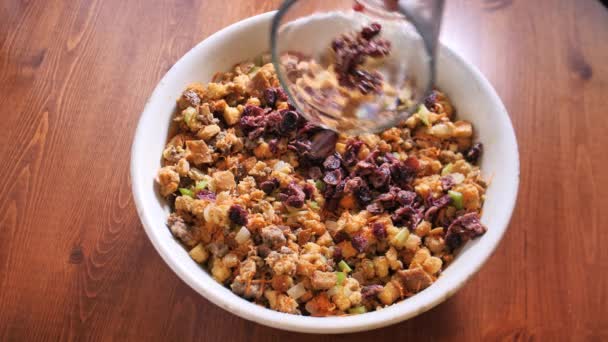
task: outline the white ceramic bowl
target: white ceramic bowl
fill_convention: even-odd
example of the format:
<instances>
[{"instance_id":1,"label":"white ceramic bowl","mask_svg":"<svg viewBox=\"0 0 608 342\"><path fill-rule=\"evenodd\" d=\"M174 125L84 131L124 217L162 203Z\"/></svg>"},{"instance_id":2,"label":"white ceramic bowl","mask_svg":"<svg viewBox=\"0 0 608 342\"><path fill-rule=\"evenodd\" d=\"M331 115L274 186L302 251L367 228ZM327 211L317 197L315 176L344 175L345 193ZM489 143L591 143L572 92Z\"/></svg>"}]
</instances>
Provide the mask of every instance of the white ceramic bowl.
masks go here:
<instances>
[{"instance_id":1,"label":"white ceramic bowl","mask_svg":"<svg viewBox=\"0 0 608 342\"><path fill-rule=\"evenodd\" d=\"M488 189L481 222L488 226L488 232L465 246L452 263L432 286L412 297L379 311L354 316L321 318L297 316L276 312L248 302L216 282L189 257L187 253L173 237L165 224L169 210L162 198L158 195L154 180L158 170L176 100L190 82L208 82L216 71L227 70L237 62L251 58L269 50L269 28L273 13L265 13L234 24L210 36L187 53L170 69L160 82L149 99L139 121L132 148L131 171L132 190L138 213L148 236L158 252L175 273L190 286L213 303L243 318L276 328L311 333L340 333L362 331L389 325L412 317L426 311L442 302L457 291L481 266L493 252L506 230L515 204L519 180L519 160L516 138L508 115L501 101L490 84L478 70L446 47L441 48L438 65L438 87L448 94L458 111L459 117L472 122L485 149L481 163L483 173L493 179Z\"/></svg>"}]
</instances>

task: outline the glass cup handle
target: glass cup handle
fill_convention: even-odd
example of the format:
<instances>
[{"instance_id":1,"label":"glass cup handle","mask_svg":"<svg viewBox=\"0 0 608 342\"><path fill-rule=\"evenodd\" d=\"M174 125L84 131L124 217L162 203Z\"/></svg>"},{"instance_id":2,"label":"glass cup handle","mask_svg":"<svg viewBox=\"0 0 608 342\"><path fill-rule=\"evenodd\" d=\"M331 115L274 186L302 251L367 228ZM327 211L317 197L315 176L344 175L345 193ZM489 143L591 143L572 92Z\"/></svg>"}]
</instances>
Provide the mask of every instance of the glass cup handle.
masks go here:
<instances>
[{"instance_id":1,"label":"glass cup handle","mask_svg":"<svg viewBox=\"0 0 608 342\"><path fill-rule=\"evenodd\" d=\"M399 0L397 5L400 12L404 14L407 18L417 28L432 59L432 65L434 70L435 58L438 45L438 41L444 5L444 0Z\"/></svg>"}]
</instances>

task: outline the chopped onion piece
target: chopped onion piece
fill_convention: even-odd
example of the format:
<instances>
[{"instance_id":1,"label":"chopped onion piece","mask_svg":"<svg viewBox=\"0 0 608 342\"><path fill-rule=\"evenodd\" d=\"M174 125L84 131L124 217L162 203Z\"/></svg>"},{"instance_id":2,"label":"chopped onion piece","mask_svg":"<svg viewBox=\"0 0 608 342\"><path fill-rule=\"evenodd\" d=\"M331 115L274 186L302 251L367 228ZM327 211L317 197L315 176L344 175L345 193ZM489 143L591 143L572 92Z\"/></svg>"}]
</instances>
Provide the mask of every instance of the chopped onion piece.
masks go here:
<instances>
[{"instance_id":1,"label":"chopped onion piece","mask_svg":"<svg viewBox=\"0 0 608 342\"><path fill-rule=\"evenodd\" d=\"M326 229L331 233L335 232L338 228L337 222L335 221L327 220L326 222L325 220Z\"/></svg>"},{"instance_id":2,"label":"chopped onion piece","mask_svg":"<svg viewBox=\"0 0 608 342\"><path fill-rule=\"evenodd\" d=\"M339 292L341 292L342 286L337 285L331 288L331 289L327 291L327 295L331 297L332 296L336 295Z\"/></svg>"},{"instance_id":3,"label":"chopped onion piece","mask_svg":"<svg viewBox=\"0 0 608 342\"><path fill-rule=\"evenodd\" d=\"M458 184L462 183L465 179L465 176L463 174L459 173L455 172L457 173L452 173L451 176L454 182L454 184Z\"/></svg>"},{"instance_id":4,"label":"chopped onion piece","mask_svg":"<svg viewBox=\"0 0 608 342\"><path fill-rule=\"evenodd\" d=\"M246 227L243 226L238 232L235 237L236 242L240 244L242 244L245 242L249 239L251 235L249 231Z\"/></svg>"},{"instance_id":5,"label":"chopped onion piece","mask_svg":"<svg viewBox=\"0 0 608 342\"><path fill-rule=\"evenodd\" d=\"M287 174L291 173L292 169L291 170L291 165L281 160L277 161L273 168L275 171Z\"/></svg>"},{"instance_id":6,"label":"chopped onion piece","mask_svg":"<svg viewBox=\"0 0 608 342\"><path fill-rule=\"evenodd\" d=\"M300 282L289 289L288 288L287 293L292 299L297 299L306 293L306 290L303 282Z\"/></svg>"}]
</instances>

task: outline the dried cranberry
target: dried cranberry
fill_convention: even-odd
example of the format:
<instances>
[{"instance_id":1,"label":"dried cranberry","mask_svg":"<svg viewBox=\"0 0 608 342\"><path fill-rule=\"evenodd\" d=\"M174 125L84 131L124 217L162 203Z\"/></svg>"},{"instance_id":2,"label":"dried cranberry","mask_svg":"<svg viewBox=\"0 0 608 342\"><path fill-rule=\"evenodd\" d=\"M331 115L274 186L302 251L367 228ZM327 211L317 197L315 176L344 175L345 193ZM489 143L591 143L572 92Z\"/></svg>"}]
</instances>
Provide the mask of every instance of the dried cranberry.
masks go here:
<instances>
[{"instance_id":1,"label":"dried cranberry","mask_svg":"<svg viewBox=\"0 0 608 342\"><path fill-rule=\"evenodd\" d=\"M376 72L371 72L364 70L357 70L351 74L351 80L349 83L354 83L362 94L368 94L373 92L377 92L381 89L382 85L382 75Z\"/></svg>"},{"instance_id":2,"label":"dried cranberry","mask_svg":"<svg viewBox=\"0 0 608 342\"><path fill-rule=\"evenodd\" d=\"M333 197L334 198L338 199L342 197L344 193L345 186L345 182L339 182L341 183L336 186L335 187Z\"/></svg>"},{"instance_id":3,"label":"dried cranberry","mask_svg":"<svg viewBox=\"0 0 608 342\"><path fill-rule=\"evenodd\" d=\"M378 203L372 203L368 205L367 204L366 210L370 213L374 215L381 214L383 211L383 207Z\"/></svg>"},{"instance_id":4,"label":"dried cranberry","mask_svg":"<svg viewBox=\"0 0 608 342\"><path fill-rule=\"evenodd\" d=\"M247 138L252 141L257 139L263 135L265 131L265 129L264 127L260 127L248 133Z\"/></svg>"},{"instance_id":5,"label":"dried cranberry","mask_svg":"<svg viewBox=\"0 0 608 342\"><path fill-rule=\"evenodd\" d=\"M353 6L353 10L357 12L361 12L365 9L364 5L358 2L354 2L356 3Z\"/></svg>"},{"instance_id":6,"label":"dried cranberry","mask_svg":"<svg viewBox=\"0 0 608 342\"><path fill-rule=\"evenodd\" d=\"M182 95L187 102L193 107L200 105L201 101L201 100L197 93L191 90L187 90Z\"/></svg>"},{"instance_id":7,"label":"dried cranberry","mask_svg":"<svg viewBox=\"0 0 608 342\"><path fill-rule=\"evenodd\" d=\"M276 111L272 111L265 116L265 120L266 128L269 131L276 132L280 132L280 128L283 118L283 117L280 113Z\"/></svg>"},{"instance_id":8,"label":"dried cranberry","mask_svg":"<svg viewBox=\"0 0 608 342\"><path fill-rule=\"evenodd\" d=\"M447 206L451 201L451 199L449 195L445 195L436 199L432 198L428 201L429 203L429 207L426 211L424 216L426 221L432 221L433 216L441 209Z\"/></svg>"},{"instance_id":9,"label":"dried cranberry","mask_svg":"<svg viewBox=\"0 0 608 342\"><path fill-rule=\"evenodd\" d=\"M380 152L378 149L374 149L373 151L366 156L365 161L376 166L382 163L382 159L380 156L381 153Z\"/></svg>"},{"instance_id":10,"label":"dried cranberry","mask_svg":"<svg viewBox=\"0 0 608 342\"><path fill-rule=\"evenodd\" d=\"M412 191L400 190L397 193L396 199L399 204L405 206L412 205L417 196L415 192Z\"/></svg>"},{"instance_id":11,"label":"dried cranberry","mask_svg":"<svg viewBox=\"0 0 608 342\"><path fill-rule=\"evenodd\" d=\"M390 165L393 164L399 163L400 161L396 156L391 153L385 153L383 157L384 161Z\"/></svg>"},{"instance_id":12,"label":"dried cranberry","mask_svg":"<svg viewBox=\"0 0 608 342\"><path fill-rule=\"evenodd\" d=\"M262 244L262 242L257 243L256 241L257 249L257 253L260 257L265 258L269 255L272 251L269 246ZM259 235L254 235L255 237L259 237Z\"/></svg>"},{"instance_id":13,"label":"dried cranberry","mask_svg":"<svg viewBox=\"0 0 608 342\"><path fill-rule=\"evenodd\" d=\"M275 88L277 97L277 100L282 101L287 101L288 99L288 97L285 91L281 88Z\"/></svg>"},{"instance_id":14,"label":"dried cranberry","mask_svg":"<svg viewBox=\"0 0 608 342\"><path fill-rule=\"evenodd\" d=\"M375 189L386 187L390 181L390 177L391 173L389 165L385 163L383 164L372 173L369 178L371 184Z\"/></svg>"},{"instance_id":15,"label":"dried cranberry","mask_svg":"<svg viewBox=\"0 0 608 342\"><path fill-rule=\"evenodd\" d=\"M371 227L374 235L378 240L386 239L387 235L387 231L385 226L383 223L379 222L374 222Z\"/></svg>"},{"instance_id":16,"label":"dried cranberry","mask_svg":"<svg viewBox=\"0 0 608 342\"><path fill-rule=\"evenodd\" d=\"M390 53L391 45L390 41L383 40L379 40L374 42L369 42L363 49L363 54L371 56L376 58L385 56Z\"/></svg>"},{"instance_id":17,"label":"dried cranberry","mask_svg":"<svg viewBox=\"0 0 608 342\"><path fill-rule=\"evenodd\" d=\"M280 124L280 131L284 134L292 131L296 129L298 124L299 115L294 111L285 111L282 115L282 120Z\"/></svg>"},{"instance_id":18,"label":"dried cranberry","mask_svg":"<svg viewBox=\"0 0 608 342\"><path fill-rule=\"evenodd\" d=\"M312 143L308 140L300 138L300 139L292 141L288 144L288 149L289 149L295 152L300 155L304 155L306 153L310 152L312 148L311 147Z\"/></svg>"},{"instance_id":19,"label":"dried cranberry","mask_svg":"<svg viewBox=\"0 0 608 342\"><path fill-rule=\"evenodd\" d=\"M325 158L331 154L335 151L335 146L338 139L338 136L336 132L328 130L323 130L318 132L312 137L311 142L311 154L313 158Z\"/></svg>"},{"instance_id":20,"label":"dried cranberry","mask_svg":"<svg viewBox=\"0 0 608 342\"><path fill-rule=\"evenodd\" d=\"M266 88L263 94L266 105L270 107L274 107L277 100L277 92L275 88Z\"/></svg>"},{"instance_id":21,"label":"dried cranberry","mask_svg":"<svg viewBox=\"0 0 608 342\"><path fill-rule=\"evenodd\" d=\"M346 166L352 166L356 164L357 160L357 156L363 144L363 142L359 140L352 140L347 143L347 145L346 150L343 159L344 164L346 164Z\"/></svg>"},{"instance_id":22,"label":"dried cranberry","mask_svg":"<svg viewBox=\"0 0 608 342\"><path fill-rule=\"evenodd\" d=\"M383 287L382 285L372 284L373 285L368 285L364 286L361 290L361 294L364 299L369 299L374 297L378 294L383 291Z\"/></svg>"},{"instance_id":23,"label":"dried cranberry","mask_svg":"<svg viewBox=\"0 0 608 342\"><path fill-rule=\"evenodd\" d=\"M343 259L342 250L340 247L336 246L335 245L333 252L332 258L336 261L339 261Z\"/></svg>"},{"instance_id":24,"label":"dried cranberry","mask_svg":"<svg viewBox=\"0 0 608 342\"><path fill-rule=\"evenodd\" d=\"M382 26L378 23L373 23L368 26L364 27L361 31L361 37L367 40L370 40L376 36L380 33Z\"/></svg>"},{"instance_id":25,"label":"dried cranberry","mask_svg":"<svg viewBox=\"0 0 608 342\"><path fill-rule=\"evenodd\" d=\"M364 27L356 37L345 35L335 39L332 43L332 48L335 52L336 61L335 66L339 82L343 86L359 89L362 93L377 92L381 90L382 79L382 75L376 72L370 72L359 68L365 61L366 57L381 57L389 54L391 46L389 41L382 39L376 39L381 30L381 25L374 23Z\"/></svg>"},{"instance_id":26,"label":"dried cranberry","mask_svg":"<svg viewBox=\"0 0 608 342\"><path fill-rule=\"evenodd\" d=\"M310 134L323 130L323 128L317 124L315 123L310 122L306 122L304 125L298 132L299 135Z\"/></svg>"},{"instance_id":27,"label":"dried cranberry","mask_svg":"<svg viewBox=\"0 0 608 342\"><path fill-rule=\"evenodd\" d=\"M443 177L442 176L440 180L442 188L444 191L448 191L449 190L455 185L453 177L449 175Z\"/></svg>"},{"instance_id":28,"label":"dried cranberry","mask_svg":"<svg viewBox=\"0 0 608 342\"><path fill-rule=\"evenodd\" d=\"M324 175L323 180L326 184L333 185L338 185L342 179L342 170L338 169L327 173Z\"/></svg>"},{"instance_id":29,"label":"dried cranberry","mask_svg":"<svg viewBox=\"0 0 608 342\"><path fill-rule=\"evenodd\" d=\"M284 202L289 206L295 208L300 208L303 206L304 202L304 200L303 200L298 197L288 197L286 201Z\"/></svg>"},{"instance_id":30,"label":"dried cranberry","mask_svg":"<svg viewBox=\"0 0 608 342\"><path fill-rule=\"evenodd\" d=\"M379 195L376 199L376 200L383 208L387 209L391 209L397 206L396 195L393 193L386 193Z\"/></svg>"},{"instance_id":31,"label":"dried cranberry","mask_svg":"<svg viewBox=\"0 0 608 342\"><path fill-rule=\"evenodd\" d=\"M352 178L345 181L344 192L349 193L353 193L359 204L362 207L366 206L372 199L372 195L370 190L366 182L362 178L357 176Z\"/></svg>"},{"instance_id":32,"label":"dried cranberry","mask_svg":"<svg viewBox=\"0 0 608 342\"><path fill-rule=\"evenodd\" d=\"M334 170L339 168L341 164L340 158L335 154L327 157L324 162L323 165L326 170Z\"/></svg>"},{"instance_id":33,"label":"dried cranberry","mask_svg":"<svg viewBox=\"0 0 608 342\"><path fill-rule=\"evenodd\" d=\"M313 166L315 167L311 167L308 171L308 176L312 179L316 180L322 177L322 174L323 176L321 169L317 166Z\"/></svg>"},{"instance_id":34,"label":"dried cranberry","mask_svg":"<svg viewBox=\"0 0 608 342\"><path fill-rule=\"evenodd\" d=\"M305 199L307 200L311 199L313 195L316 187L309 183L307 183L303 185L302 190L303 191L305 195Z\"/></svg>"},{"instance_id":35,"label":"dried cranberry","mask_svg":"<svg viewBox=\"0 0 608 342\"><path fill-rule=\"evenodd\" d=\"M351 178L346 178L345 181L345 185L344 190L346 193L350 193L355 191L360 187L364 185L363 179L360 177L355 177Z\"/></svg>"},{"instance_id":36,"label":"dried cranberry","mask_svg":"<svg viewBox=\"0 0 608 342\"><path fill-rule=\"evenodd\" d=\"M279 187L279 182L276 178L272 178L272 179L265 181L260 184L260 189L264 191L266 194L270 194Z\"/></svg>"},{"instance_id":37,"label":"dried cranberry","mask_svg":"<svg viewBox=\"0 0 608 342\"><path fill-rule=\"evenodd\" d=\"M482 143L475 143L465 154L465 159L469 162L475 164L477 163L483 152L483 147Z\"/></svg>"},{"instance_id":38,"label":"dried cranberry","mask_svg":"<svg viewBox=\"0 0 608 342\"><path fill-rule=\"evenodd\" d=\"M395 183L399 186L403 188L408 187L410 183L414 180L417 171L419 167L419 161L414 157L409 157L408 159L402 162L397 163L393 163L390 167L391 172L391 176Z\"/></svg>"},{"instance_id":39,"label":"dried cranberry","mask_svg":"<svg viewBox=\"0 0 608 342\"><path fill-rule=\"evenodd\" d=\"M445 240L446 245L451 249L453 250L459 247L463 242L461 236L457 234L449 234L451 235L446 235Z\"/></svg>"},{"instance_id":40,"label":"dried cranberry","mask_svg":"<svg viewBox=\"0 0 608 342\"><path fill-rule=\"evenodd\" d=\"M362 235L356 235L351 239L351 243L354 248L360 253L364 252L368 245L368 240Z\"/></svg>"},{"instance_id":41,"label":"dried cranberry","mask_svg":"<svg viewBox=\"0 0 608 342\"><path fill-rule=\"evenodd\" d=\"M325 204L324 208L329 211L335 211L338 207L339 203L339 199L338 199L333 198L326 201Z\"/></svg>"},{"instance_id":42,"label":"dried cranberry","mask_svg":"<svg viewBox=\"0 0 608 342\"><path fill-rule=\"evenodd\" d=\"M347 238L349 237L347 233L341 230L337 232L333 238L333 239L336 244L349 239Z\"/></svg>"},{"instance_id":43,"label":"dried cranberry","mask_svg":"<svg viewBox=\"0 0 608 342\"><path fill-rule=\"evenodd\" d=\"M415 209L411 206L405 206L407 207L402 207L396 210L391 217L394 223L398 225L404 225L410 227L408 228L413 228L417 226L418 222L422 219L422 214L419 210Z\"/></svg>"},{"instance_id":44,"label":"dried cranberry","mask_svg":"<svg viewBox=\"0 0 608 342\"><path fill-rule=\"evenodd\" d=\"M303 206L305 199L305 194L302 189L302 188L298 186L295 182L293 182L288 185L287 191L288 197L285 202L287 205L296 208L300 208Z\"/></svg>"},{"instance_id":45,"label":"dried cranberry","mask_svg":"<svg viewBox=\"0 0 608 342\"><path fill-rule=\"evenodd\" d=\"M262 115L264 111L263 108L257 106L251 105L247 105L244 109L242 116L258 116Z\"/></svg>"},{"instance_id":46,"label":"dried cranberry","mask_svg":"<svg viewBox=\"0 0 608 342\"><path fill-rule=\"evenodd\" d=\"M259 116L242 116L240 120L240 124L243 130L247 132L263 126L265 123L263 122L263 118Z\"/></svg>"},{"instance_id":47,"label":"dried cranberry","mask_svg":"<svg viewBox=\"0 0 608 342\"><path fill-rule=\"evenodd\" d=\"M206 190L202 189L204 190L200 190L196 193L196 197L199 199L204 200L215 200L216 198L216 194L208 190Z\"/></svg>"},{"instance_id":48,"label":"dried cranberry","mask_svg":"<svg viewBox=\"0 0 608 342\"><path fill-rule=\"evenodd\" d=\"M364 184L358 188L355 189L354 192L356 198L360 206L365 206L371 202L373 198L372 199L372 195L371 191L367 185L368 184Z\"/></svg>"},{"instance_id":49,"label":"dried cranberry","mask_svg":"<svg viewBox=\"0 0 608 342\"><path fill-rule=\"evenodd\" d=\"M354 173L361 176L365 176L371 174L376 169L376 165L373 164L367 161L363 160L358 162L355 167Z\"/></svg>"},{"instance_id":50,"label":"dried cranberry","mask_svg":"<svg viewBox=\"0 0 608 342\"><path fill-rule=\"evenodd\" d=\"M424 103L425 107L429 109L429 110L433 108L435 104L437 99L437 95L436 91L432 91L424 100Z\"/></svg>"},{"instance_id":51,"label":"dried cranberry","mask_svg":"<svg viewBox=\"0 0 608 342\"><path fill-rule=\"evenodd\" d=\"M449 248L454 249L459 247L463 243L472 238L474 238L483 234L488 230L480 221L477 212L471 212L463 215L455 219L449 226L445 236L445 241Z\"/></svg>"},{"instance_id":52,"label":"dried cranberry","mask_svg":"<svg viewBox=\"0 0 608 342\"><path fill-rule=\"evenodd\" d=\"M248 221L248 214L246 210L239 205L235 204L229 208L228 215L231 221L236 224L244 226L247 225Z\"/></svg>"},{"instance_id":53,"label":"dried cranberry","mask_svg":"<svg viewBox=\"0 0 608 342\"><path fill-rule=\"evenodd\" d=\"M276 155L279 151L279 140L275 138L274 139L270 139L268 142L269 148L271 152L271 153Z\"/></svg>"}]
</instances>

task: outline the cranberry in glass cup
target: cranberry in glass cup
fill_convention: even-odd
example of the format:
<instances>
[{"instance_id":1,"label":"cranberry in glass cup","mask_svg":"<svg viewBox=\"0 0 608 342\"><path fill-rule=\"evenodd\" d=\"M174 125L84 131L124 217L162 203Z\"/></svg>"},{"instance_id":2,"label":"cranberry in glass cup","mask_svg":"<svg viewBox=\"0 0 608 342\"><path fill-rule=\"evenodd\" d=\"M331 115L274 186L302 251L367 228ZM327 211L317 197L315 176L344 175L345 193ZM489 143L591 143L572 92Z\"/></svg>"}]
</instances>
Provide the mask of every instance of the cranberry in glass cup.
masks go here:
<instances>
[{"instance_id":1,"label":"cranberry in glass cup","mask_svg":"<svg viewBox=\"0 0 608 342\"><path fill-rule=\"evenodd\" d=\"M444 0L285 0L273 20L271 32L272 59L282 85L295 107L310 120L335 131L352 134L368 132L377 132L395 125L420 109L426 95L432 90L435 79L435 55Z\"/></svg>"}]
</instances>

